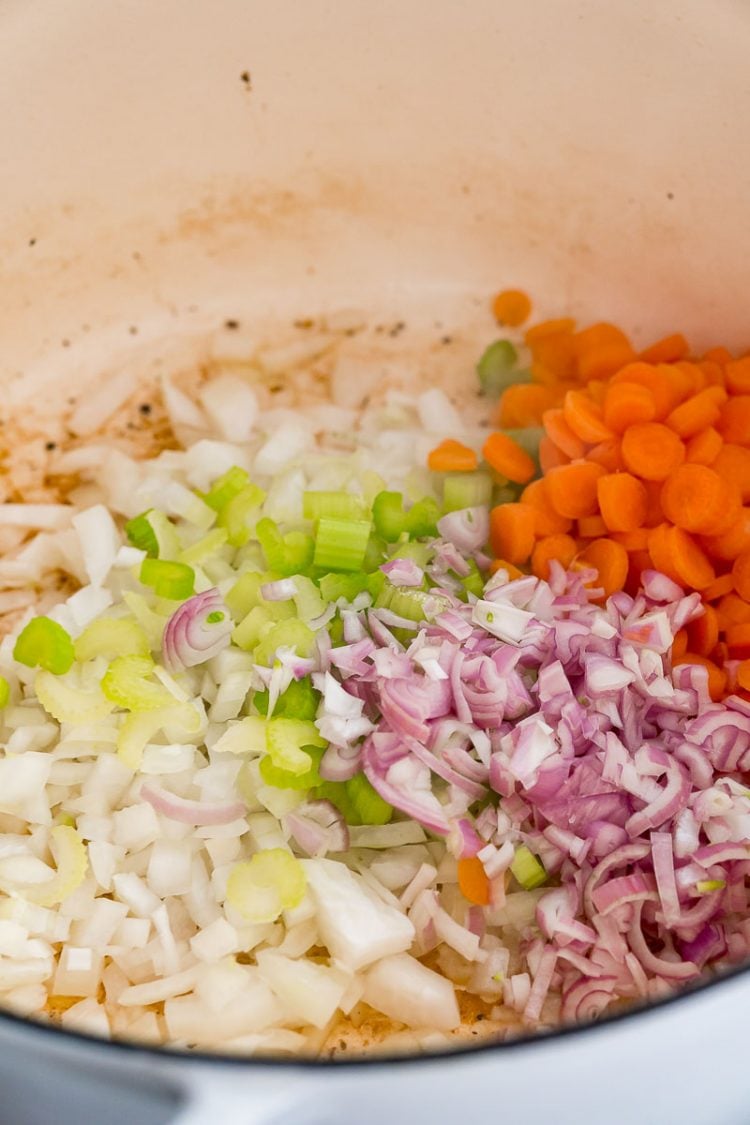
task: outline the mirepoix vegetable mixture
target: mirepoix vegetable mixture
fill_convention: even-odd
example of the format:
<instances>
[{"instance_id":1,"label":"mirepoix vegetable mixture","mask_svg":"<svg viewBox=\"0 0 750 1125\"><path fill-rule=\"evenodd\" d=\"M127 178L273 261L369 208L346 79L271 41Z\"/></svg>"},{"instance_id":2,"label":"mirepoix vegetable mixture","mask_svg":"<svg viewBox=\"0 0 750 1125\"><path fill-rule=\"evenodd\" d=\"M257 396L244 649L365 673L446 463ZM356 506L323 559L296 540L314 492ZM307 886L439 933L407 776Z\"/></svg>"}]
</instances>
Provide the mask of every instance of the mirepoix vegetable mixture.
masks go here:
<instances>
[{"instance_id":1,"label":"mirepoix vegetable mixture","mask_svg":"<svg viewBox=\"0 0 750 1125\"><path fill-rule=\"evenodd\" d=\"M697 357L679 334L638 352L613 325L548 321L519 332L531 309L524 293L506 290L494 300L495 317L514 337L491 341L473 374L457 371L452 402L440 388L404 391L369 385L370 402L343 405L334 379L314 409L259 408L258 370L226 371L188 395L170 384L161 393L185 446L139 461L119 453L106 472L84 443L62 456L84 479L71 504L6 504L3 525L32 529L0 562L4 586L44 588L43 575L62 571L80 587L65 599L42 592L0 644L0 997L13 1009L97 1034L232 1051L330 1052L348 1028L379 1024L387 1046L438 1046L468 1027L500 1036L601 1015L631 1002L655 999L747 957L750 940L750 507L750 360L717 348Z\"/></svg>"}]
</instances>

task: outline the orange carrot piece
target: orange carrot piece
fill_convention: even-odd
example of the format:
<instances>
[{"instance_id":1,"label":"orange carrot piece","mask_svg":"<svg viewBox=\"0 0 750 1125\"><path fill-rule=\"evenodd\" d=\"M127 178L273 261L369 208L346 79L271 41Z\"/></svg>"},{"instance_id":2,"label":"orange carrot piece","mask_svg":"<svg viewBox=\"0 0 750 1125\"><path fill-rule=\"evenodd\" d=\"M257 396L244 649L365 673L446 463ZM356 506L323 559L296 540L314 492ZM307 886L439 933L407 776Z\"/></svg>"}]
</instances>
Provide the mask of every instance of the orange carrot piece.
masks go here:
<instances>
[{"instance_id":1,"label":"orange carrot piece","mask_svg":"<svg viewBox=\"0 0 750 1125\"><path fill-rule=\"evenodd\" d=\"M577 334L575 338L575 353L579 378L583 381L610 376L635 359L635 353L628 339L620 329L610 323L602 322L593 325Z\"/></svg>"},{"instance_id":2,"label":"orange carrot piece","mask_svg":"<svg viewBox=\"0 0 750 1125\"><path fill-rule=\"evenodd\" d=\"M610 382L605 394L603 412L605 425L614 432L621 433L631 425L652 421L655 417L657 408L654 398L647 387L637 382Z\"/></svg>"},{"instance_id":3,"label":"orange carrot piece","mask_svg":"<svg viewBox=\"0 0 750 1125\"><path fill-rule=\"evenodd\" d=\"M625 366L610 379L610 386L625 383L635 384L643 386L653 399L655 409L654 420L659 422L680 402L680 394L670 373L671 369L665 365L654 365L641 362L635 362Z\"/></svg>"},{"instance_id":4,"label":"orange carrot piece","mask_svg":"<svg viewBox=\"0 0 750 1125\"><path fill-rule=\"evenodd\" d=\"M574 461L569 464L553 469L546 477L547 494L555 510L562 515L572 519L578 519L596 514L598 508L597 493L597 481L605 474L605 470L597 464L585 461Z\"/></svg>"},{"instance_id":5,"label":"orange carrot piece","mask_svg":"<svg viewBox=\"0 0 750 1125\"><path fill-rule=\"evenodd\" d=\"M623 470L624 466L621 450L621 444L618 439L600 443L587 451L586 459L602 466L607 472L611 473Z\"/></svg>"},{"instance_id":6,"label":"orange carrot piece","mask_svg":"<svg viewBox=\"0 0 750 1125\"><path fill-rule=\"evenodd\" d=\"M504 391L500 399L497 414L497 422L500 426L508 428L522 428L541 425L543 414L560 400L556 392L538 384L513 384Z\"/></svg>"},{"instance_id":7,"label":"orange carrot piece","mask_svg":"<svg viewBox=\"0 0 750 1125\"><path fill-rule=\"evenodd\" d=\"M584 442L588 444L594 444L610 440L614 436L611 430L605 425L602 411L583 391L568 391L563 402L563 416L571 430Z\"/></svg>"},{"instance_id":8,"label":"orange carrot piece","mask_svg":"<svg viewBox=\"0 0 750 1125\"><path fill-rule=\"evenodd\" d=\"M725 364L725 372L726 386L732 394L739 395L750 394L750 354L735 360L731 360Z\"/></svg>"},{"instance_id":9,"label":"orange carrot piece","mask_svg":"<svg viewBox=\"0 0 750 1125\"><path fill-rule=\"evenodd\" d=\"M525 333L525 342L530 347L540 340L561 335L570 335L574 332L576 325L575 319L562 317L540 322L527 329Z\"/></svg>"},{"instance_id":10,"label":"orange carrot piece","mask_svg":"<svg viewBox=\"0 0 750 1125\"><path fill-rule=\"evenodd\" d=\"M710 426L714 426L720 415L721 407L726 400L726 392L721 387L709 387L690 397L670 412L665 422L679 437L686 439L691 437Z\"/></svg>"},{"instance_id":11,"label":"orange carrot piece","mask_svg":"<svg viewBox=\"0 0 750 1125\"><path fill-rule=\"evenodd\" d=\"M746 659L741 661L736 670L736 679L738 684L746 691L750 690L750 659Z\"/></svg>"},{"instance_id":12,"label":"orange carrot piece","mask_svg":"<svg viewBox=\"0 0 750 1125\"><path fill-rule=\"evenodd\" d=\"M475 856L459 858L457 865L459 888L464 897L470 902L476 905L485 906L490 903L490 883L481 861Z\"/></svg>"},{"instance_id":13,"label":"orange carrot piece","mask_svg":"<svg viewBox=\"0 0 750 1125\"><path fill-rule=\"evenodd\" d=\"M684 400L702 391L707 386L707 378L705 373L698 364L685 361L679 361L673 364L665 365L665 369L680 390L681 397Z\"/></svg>"},{"instance_id":14,"label":"orange carrot piece","mask_svg":"<svg viewBox=\"0 0 750 1125\"><path fill-rule=\"evenodd\" d=\"M726 642L729 655L733 659L743 660L750 657L750 622L742 622L726 628Z\"/></svg>"},{"instance_id":15,"label":"orange carrot piece","mask_svg":"<svg viewBox=\"0 0 750 1125\"><path fill-rule=\"evenodd\" d=\"M732 569L732 573L736 592L746 601L750 601L750 551L743 551L734 561Z\"/></svg>"},{"instance_id":16,"label":"orange carrot piece","mask_svg":"<svg viewBox=\"0 0 750 1125\"><path fill-rule=\"evenodd\" d=\"M706 386L718 386L726 389L726 381L724 368L719 364L710 360L700 360L697 365L704 374Z\"/></svg>"},{"instance_id":17,"label":"orange carrot piece","mask_svg":"<svg viewBox=\"0 0 750 1125\"><path fill-rule=\"evenodd\" d=\"M562 534L556 534L539 540L534 549L531 562L533 575L545 580L549 579L549 565L552 560L557 560L563 567L568 568L571 564L578 550L577 543L572 537Z\"/></svg>"},{"instance_id":18,"label":"orange carrot piece","mask_svg":"<svg viewBox=\"0 0 750 1125\"><path fill-rule=\"evenodd\" d=\"M542 473L545 474L555 467L568 463L570 459L563 451L559 449L551 439L545 434L541 439L539 445L539 462Z\"/></svg>"},{"instance_id":19,"label":"orange carrot piece","mask_svg":"<svg viewBox=\"0 0 750 1125\"><path fill-rule=\"evenodd\" d=\"M722 346L718 346L707 350L704 354L703 359L717 363L721 365L725 365L733 359L732 353L726 348Z\"/></svg>"},{"instance_id":20,"label":"orange carrot piece","mask_svg":"<svg viewBox=\"0 0 750 1125\"><path fill-rule=\"evenodd\" d=\"M715 571L710 561L702 549L688 533L681 528L670 527L665 537L667 550L671 559L671 564L681 583L692 589L702 590L716 579Z\"/></svg>"},{"instance_id":21,"label":"orange carrot piece","mask_svg":"<svg viewBox=\"0 0 750 1125\"><path fill-rule=\"evenodd\" d=\"M750 605L736 593L730 592L722 597L717 607L717 611L721 630L727 632L734 626L742 624L750 624Z\"/></svg>"},{"instance_id":22,"label":"orange carrot piece","mask_svg":"<svg viewBox=\"0 0 750 1125\"><path fill-rule=\"evenodd\" d=\"M664 522L665 518L661 505L661 492L662 486L661 482L645 481L643 483L646 490L647 498L647 510L644 525L650 529Z\"/></svg>"},{"instance_id":23,"label":"orange carrot piece","mask_svg":"<svg viewBox=\"0 0 750 1125\"><path fill-rule=\"evenodd\" d=\"M687 628L689 640L689 647L690 651L709 657L719 641L719 621L717 612L711 605L704 605L704 612L701 616L690 622Z\"/></svg>"},{"instance_id":24,"label":"orange carrot piece","mask_svg":"<svg viewBox=\"0 0 750 1125\"><path fill-rule=\"evenodd\" d=\"M686 444L686 462L707 465L712 465L721 451L723 444L723 439L714 427L710 426L691 437Z\"/></svg>"},{"instance_id":25,"label":"orange carrot piece","mask_svg":"<svg viewBox=\"0 0 750 1125\"><path fill-rule=\"evenodd\" d=\"M512 327L517 327L527 320L531 312L531 300L523 290L507 289L498 293L493 300L492 309L494 315L499 323Z\"/></svg>"},{"instance_id":26,"label":"orange carrot piece","mask_svg":"<svg viewBox=\"0 0 750 1125\"><path fill-rule=\"evenodd\" d=\"M521 504L531 506L535 514L535 532L540 537L545 537L567 533L573 527L571 519L561 515L556 511L549 498L545 480L536 480L527 485L520 497Z\"/></svg>"},{"instance_id":27,"label":"orange carrot piece","mask_svg":"<svg viewBox=\"0 0 750 1125\"><path fill-rule=\"evenodd\" d=\"M670 363L685 358L689 352L689 345L683 334L675 333L659 340L642 351L639 358L643 361L649 363Z\"/></svg>"},{"instance_id":28,"label":"orange carrot piece","mask_svg":"<svg viewBox=\"0 0 750 1125\"><path fill-rule=\"evenodd\" d=\"M666 518L679 527L691 532L710 534L717 525L724 520L728 509L733 505L739 506L736 496L727 481L710 467L696 464L683 464L674 469L663 484L661 495L661 506Z\"/></svg>"},{"instance_id":29,"label":"orange carrot piece","mask_svg":"<svg viewBox=\"0 0 750 1125\"><path fill-rule=\"evenodd\" d=\"M709 695L714 702L719 701L724 697L727 681L726 673L708 658L696 653L687 652L675 662L675 666L690 664L698 665L704 667L707 671Z\"/></svg>"},{"instance_id":30,"label":"orange carrot piece","mask_svg":"<svg viewBox=\"0 0 750 1125\"><path fill-rule=\"evenodd\" d=\"M475 451L455 439L446 439L433 449L428 456L428 467L434 472L449 472L472 471L476 469L478 464L478 459Z\"/></svg>"},{"instance_id":31,"label":"orange carrot piece","mask_svg":"<svg viewBox=\"0 0 750 1125\"><path fill-rule=\"evenodd\" d=\"M701 544L711 557L727 562L732 561L745 551L750 551L750 508L743 508L734 518L730 527L721 534L702 537Z\"/></svg>"},{"instance_id":32,"label":"orange carrot piece","mask_svg":"<svg viewBox=\"0 0 750 1125\"><path fill-rule=\"evenodd\" d=\"M608 532L608 528L601 515L594 515L577 520L577 528L579 537L583 539L595 539L607 536Z\"/></svg>"},{"instance_id":33,"label":"orange carrot piece","mask_svg":"<svg viewBox=\"0 0 750 1125\"><path fill-rule=\"evenodd\" d=\"M636 476L653 481L662 481L685 460L685 446L677 435L667 426L654 422L630 426L623 435L622 444L622 452L626 467Z\"/></svg>"},{"instance_id":34,"label":"orange carrot piece","mask_svg":"<svg viewBox=\"0 0 750 1125\"><path fill-rule=\"evenodd\" d=\"M628 575L625 587L626 591L633 596L637 596L642 584L642 572L653 568L652 560L647 550L636 550L628 552L629 564ZM616 542L620 536L611 536Z\"/></svg>"},{"instance_id":35,"label":"orange carrot piece","mask_svg":"<svg viewBox=\"0 0 750 1125\"><path fill-rule=\"evenodd\" d=\"M524 450L508 435L501 432L494 432L488 437L483 446L482 453L488 464L497 472L511 481L522 484L528 483L536 474L537 468L535 463L528 453Z\"/></svg>"},{"instance_id":36,"label":"orange carrot piece","mask_svg":"<svg viewBox=\"0 0 750 1125\"><path fill-rule=\"evenodd\" d=\"M648 548L650 529L646 527L639 527L631 531L612 533L610 537L616 542L623 546L628 553L645 552Z\"/></svg>"},{"instance_id":37,"label":"orange carrot piece","mask_svg":"<svg viewBox=\"0 0 750 1125\"><path fill-rule=\"evenodd\" d=\"M600 477L597 482L597 497L602 519L608 530L615 532L630 532L642 526L645 520L648 508L648 495L643 483L628 472L610 474Z\"/></svg>"},{"instance_id":38,"label":"orange carrot piece","mask_svg":"<svg viewBox=\"0 0 750 1125\"><path fill-rule=\"evenodd\" d=\"M742 445L750 445L750 395L736 395L729 398L722 408L716 427L726 442Z\"/></svg>"},{"instance_id":39,"label":"orange carrot piece","mask_svg":"<svg viewBox=\"0 0 750 1125\"><path fill-rule=\"evenodd\" d=\"M499 558L493 560L490 564L489 569L490 573L494 574L501 569L506 571L510 580L512 580L524 577L524 572L508 561L504 559Z\"/></svg>"},{"instance_id":40,"label":"orange carrot piece","mask_svg":"<svg viewBox=\"0 0 750 1125\"><path fill-rule=\"evenodd\" d=\"M579 459L583 457L585 450L584 444L581 440L571 429L566 420L562 409L552 409L545 411L542 420L547 435L570 459Z\"/></svg>"},{"instance_id":41,"label":"orange carrot piece","mask_svg":"<svg viewBox=\"0 0 750 1125\"><path fill-rule=\"evenodd\" d=\"M743 446L731 443L724 443L710 466L724 479L731 482L739 489L743 502L750 502L750 449Z\"/></svg>"},{"instance_id":42,"label":"orange carrot piece","mask_svg":"<svg viewBox=\"0 0 750 1125\"><path fill-rule=\"evenodd\" d=\"M688 633L686 628L681 628L675 635L673 642L671 651L673 663L681 658L688 650Z\"/></svg>"},{"instance_id":43,"label":"orange carrot piece","mask_svg":"<svg viewBox=\"0 0 750 1125\"><path fill-rule=\"evenodd\" d=\"M702 591L702 596L705 602L710 602L717 601L733 591L734 587L734 581L731 574L723 574L716 578L714 582L712 583Z\"/></svg>"},{"instance_id":44,"label":"orange carrot piece","mask_svg":"<svg viewBox=\"0 0 750 1125\"><path fill-rule=\"evenodd\" d=\"M497 557L503 558L516 565L527 561L531 555L535 542L535 513L531 506L518 503L506 503L494 507L490 513L490 543L493 551Z\"/></svg>"},{"instance_id":45,"label":"orange carrot piece","mask_svg":"<svg viewBox=\"0 0 750 1125\"><path fill-rule=\"evenodd\" d=\"M594 585L603 589L605 598L622 589L627 577L629 562L627 553L624 548L609 538L601 538L593 541L577 556L576 564L590 566L597 570L598 578Z\"/></svg>"}]
</instances>

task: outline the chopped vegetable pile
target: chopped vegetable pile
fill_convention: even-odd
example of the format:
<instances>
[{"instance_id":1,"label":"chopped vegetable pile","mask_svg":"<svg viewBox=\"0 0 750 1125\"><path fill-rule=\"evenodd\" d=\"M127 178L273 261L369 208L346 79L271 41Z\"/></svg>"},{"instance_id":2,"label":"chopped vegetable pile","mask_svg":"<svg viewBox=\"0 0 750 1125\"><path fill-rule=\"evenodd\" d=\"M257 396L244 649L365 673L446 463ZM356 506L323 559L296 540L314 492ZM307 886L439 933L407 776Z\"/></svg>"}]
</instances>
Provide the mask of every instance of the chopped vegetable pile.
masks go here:
<instances>
[{"instance_id":1,"label":"chopped vegetable pile","mask_svg":"<svg viewBox=\"0 0 750 1125\"><path fill-rule=\"evenodd\" d=\"M120 461L126 480L102 481L98 502L76 507L72 525L44 530L1 568L46 559L78 576L80 588L66 600L29 611L0 645L0 998L17 1010L97 1033L235 1051L320 1052L343 1020L383 1019L414 1032L409 1047L445 1044L475 1004L494 1035L589 1018L636 1000L651 1000L747 956L750 942L747 877L750 872L750 686L742 629L750 628L750 541L745 541L744 360L715 350L692 361L683 337L671 337L637 355L622 332L606 324L584 330L563 319L490 344L477 365L484 401L498 404L498 429L471 426L436 388L345 413L334 401L314 432L290 410L265 434L246 379L224 375L178 409L202 435L149 461ZM505 290L493 302L496 319L514 329L531 314L526 294ZM340 448L346 426L357 440Z\"/></svg>"}]
</instances>

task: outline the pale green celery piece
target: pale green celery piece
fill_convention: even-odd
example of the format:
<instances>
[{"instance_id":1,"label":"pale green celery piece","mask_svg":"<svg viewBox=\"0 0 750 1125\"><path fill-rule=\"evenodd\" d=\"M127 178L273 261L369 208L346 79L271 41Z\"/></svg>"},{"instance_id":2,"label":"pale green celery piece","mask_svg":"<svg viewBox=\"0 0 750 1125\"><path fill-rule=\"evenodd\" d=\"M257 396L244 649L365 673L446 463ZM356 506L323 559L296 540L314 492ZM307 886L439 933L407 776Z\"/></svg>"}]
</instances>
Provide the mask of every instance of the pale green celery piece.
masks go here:
<instances>
[{"instance_id":1,"label":"pale green celery piece","mask_svg":"<svg viewBox=\"0 0 750 1125\"><path fill-rule=\"evenodd\" d=\"M124 601L146 634L150 650L157 650L161 648L163 634L170 612L174 612L174 603L172 603L170 611L165 615L156 612L143 595L132 591L125 591L122 596Z\"/></svg>"},{"instance_id":2,"label":"pale green celery piece","mask_svg":"<svg viewBox=\"0 0 750 1125\"><path fill-rule=\"evenodd\" d=\"M547 873L541 862L530 850L527 846L522 844L517 847L510 868L511 873L518 883L527 890L531 890L543 884L547 878Z\"/></svg>"},{"instance_id":3,"label":"pale green celery piece","mask_svg":"<svg viewBox=\"0 0 750 1125\"><path fill-rule=\"evenodd\" d=\"M262 572L250 571L241 575L225 595L224 600L235 622L240 622L252 609L261 604L260 586L264 584L265 577Z\"/></svg>"},{"instance_id":4,"label":"pale green celery piece","mask_svg":"<svg viewBox=\"0 0 750 1125\"><path fill-rule=\"evenodd\" d=\"M62 902L82 884L88 867L87 850L83 840L76 830L68 825L61 824L52 828L50 834L50 845L56 868L54 876L45 882L22 886L16 886L15 891L27 901L41 907L52 907Z\"/></svg>"},{"instance_id":5,"label":"pale green celery piece","mask_svg":"<svg viewBox=\"0 0 750 1125\"><path fill-rule=\"evenodd\" d=\"M5 677L0 675L0 709L4 709L8 705L10 698L10 685L8 681Z\"/></svg>"},{"instance_id":6,"label":"pale green celery piece","mask_svg":"<svg viewBox=\"0 0 750 1125\"><path fill-rule=\"evenodd\" d=\"M149 639L143 627L132 618L97 618L87 626L74 642L75 659L82 662L101 656L113 659L117 656L132 655L148 656L150 652Z\"/></svg>"},{"instance_id":7,"label":"pale green celery piece","mask_svg":"<svg viewBox=\"0 0 750 1125\"><path fill-rule=\"evenodd\" d=\"M192 566L199 565L219 552L228 542L228 533L226 529L221 527L213 529L206 535L180 553L177 560Z\"/></svg>"},{"instance_id":8,"label":"pale green celery piece","mask_svg":"<svg viewBox=\"0 0 750 1125\"><path fill-rule=\"evenodd\" d=\"M425 466L418 466L409 471L404 481L404 494L412 504L417 502L428 496L435 497L435 475Z\"/></svg>"},{"instance_id":9,"label":"pale green celery piece","mask_svg":"<svg viewBox=\"0 0 750 1125\"><path fill-rule=\"evenodd\" d=\"M408 587L400 587L387 583L378 595L375 602L376 607L388 609L399 616L415 622L426 620L432 620L440 613L450 608L451 603L449 598L441 594Z\"/></svg>"},{"instance_id":10,"label":"pale green celery piece","mask_svg":"<svg viewBox=\"0 0 750 1125\"><path fill-rule=\"evenodd\" d=\"M40 670L36 675L34 682L34 690L38 700L47 712L58 721L78 725L102 719L114 710L114 703L106 698L98 684L84 688L77 683L72 673L65 677L57 676L45 670Z\"/></svg>"},{"instance_id":11,"label":"pale green celery piece","mask_svg":"<svg viewBox=\"0 0 750 1125\"><path fill-rule=\"evenodd\" d=\"M366 518L368 511L361 496L341 490L310 490L303 493L303 515L306 520L315 521L322 518L328 518L344 520L356 520Z\"/></svg>"},{"instance_id":12,"label":"pale green celery piece","mask_svg":"<svg viewBox=\"0 0 750 1125\"><path fill-rule=\"evenodd\" d=\"M203 721L203 717L199 708L189 703L170 706L148 711L136 712L127 715L118 731L117 742L117 751L119 759L134 772L140 768L145 748L154 736L166 726L183 733L186 737L194 735L200 731Z\"/></svg>"},{"instance_id":13,"label":"pale green celery piece","mask_svg":"<svg viewBox=\"0 0 750 1125\"><path fill-rule=\"evenodd\" d=\"M274 766L293 774L300 775L308 772L313 766L311 755L304 750L304 746L323 747L328 745L321 737L313 721L287 718L275 718L268 721L266 725L266 749Z\"/></svg>"},{"instance_id":14,"label":"pale green celery piece","mask_svg":"<svg viewBox=\"0 0 750 1125\"><path fill-rule=\"evenodd\" d=\"M178 533L175 526L164 512L154 508L148 515L148 520L154 531L159 548L159 559L174 560L180 552L180 545Z\"/></svg>"},{"instance_id":15,"label":"pale green celery piece","mask_svg":"<svg viewBox=\"0 0 750 1125\"><path fill-rule=\"evenodd\" d=\"M704 880L696 882L696 889L699 894L707 894L715 891L724 889L726 886L726 881L722 879L713 879L711 880Z\"/></svg>"},{"instance_id":16,"label":"pale green celery piece","mask_svg":"<svg viewBox=\"0 0 750 1125\"><path fill-rule=\"evenodd\" d=\"M236 722L231 723L213 746L212 750L217 752L238 754L266 754L266 732L267 720L259 715L247 716Z\"/></svg>"},{"instance_id":17,"label":"pale green celery piece","mask_svg":"<svg viewBox=\"0 0 750 1125\"><path fill-rule=\"evenodd\" d=\"M443 485L443 506L446 513L472 507L487 506L492 502L493 482L489 474L479 471L474 472L446 474Z\"/></svg>"},{"instance_id":18,"label":"pale green celery piece","mask_svg":"<svg viewBox=\"0 0 750 1125\"><path fill-rule=\"evenodd\" d=\"M302 575L295 575L291 577L298 589L293 599L298 615L303 622L307 623L317 618L325 612L328 603L322 598L319 589L311 579ZM277 603L286 605L290 603Z\"/></svg>"},{"instance_id":19,"label":"pale green celery piece","mask_svg":"<svg viewBox=\"0 0 750 1125\"><path fill-rule=\"evenodd\" d=\"M368 508L371 508L373 502L376 496L387 487L385 480L376 472L368 469L363 472L360 477L360 482L364 500Z\"/></svg>"},{"instance_id":20,"label":"pale green celery piece","mask_svg":"<svg viewBox=\"0 0 750 1125\"><path fill-rule=\"evenodd\" d=\"M434 549L427 544L417 540L409 540L405 535L404 540L394 545L389 555L389 559L409 559L414 561L419 567L423 568L430 562L434 555Z\"/></svg>"},{"instance_id":21,"label":"pale green celery piece","mask_svg":"<svg viewBox=\"0 0 750 1125\"><path fill-rule=\"evenodd\" d=\"M262 604L268 611L275 622L279 622L289 620L296 617L296 610L293 602L267 602L264 600Z\"/></svg>"},{"instance_id":22,"label":"pale green celery piece","mask_svg":"<svg viewBox=\"0 0 750 1125\"><path fill-rule=\"evenodd\" d=\"M304 897L306 889L305 871L300 861L282 847L259 851L248 860L237 863L230 870L227 882L227 902L245 918L254 923L261 924L275 921L284 910L296 907Z\"/></svg>"},{"instance_id":23,"label":"pale green celery piece","mask_svg":"<svg viewBox=\"0 0 750 1125\"><path fill-rule=\"evenodd\" d=\"M121 656L111 662L101 682L102 691L108 700L127 710L134 711L144 711L174 705L175 700L171 693L151 679L155 666L151 659L139 656Z\"/></svg>"},{"instance_id":24,"label":"pale green celery piece","mask_svg":"<svg viewBox=\"0 0 750 1125\"><path fill-rule=\"evenodd\" d=\"M229 544L235 547L240 547L247 543L250 536L250 528L260 514L260 509L266 495L263 489L251 483L229 501L220 512L217 523L220 528L226 528Z\"/></svg>"},{"instance_id":25,"label":"pale green celery piece","mask_svg":"<svg viewBox=\"0 0 750 1125\"><path fill-rule=\"evenodd\" d=\"M268 605L258 606L252 608L235 628L232 634L232 642L245 651L251 652L275 623Z\"/></svg>"},{"instance_id":26,"label":"pale green celery piece","mask_svg":"<svg viewBox=\"0 0 750 1125\"><path fill-rule=\"evenodd\" d=\"M275 624L265 634L255 648L254 657L256 663L266 666L271 667L278 649L283 647L295 649L297 655L303 658L308 658L312 653L315 642L315 635L309 627L295 617Z\"/></svg>"}]
</instances>

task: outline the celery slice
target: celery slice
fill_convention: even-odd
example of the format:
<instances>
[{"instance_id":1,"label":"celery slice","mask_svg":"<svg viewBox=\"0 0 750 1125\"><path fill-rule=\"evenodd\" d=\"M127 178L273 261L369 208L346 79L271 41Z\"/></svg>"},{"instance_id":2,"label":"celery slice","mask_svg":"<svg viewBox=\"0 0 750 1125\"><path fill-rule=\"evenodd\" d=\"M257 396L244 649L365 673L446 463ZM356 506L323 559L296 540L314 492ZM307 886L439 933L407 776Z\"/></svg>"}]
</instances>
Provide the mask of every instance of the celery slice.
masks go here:
<instances>
[{"instance_id":1,"label":"celery slice","mask_svg":"<svg viewBox=\"0 0 750 1125\"><path fill-rule=\"evenodd\" d=\"M303 512L304 518L314 521L324 518L343 520L360 520L366 517L368 513L362 497L342 491L306 491L303 495Z\"/></svg>"},{"instance_id":2,"label":"celery slice","mask_svg":"<svg viewBox=\"0 0 750 1125\"><path fill-rule=\"evenodd\" d=\"M446 513L467 508L486 506L490 504L492 499L493 483L489 474L480 471L463 473L447 474L443 483L443 508Z\"/></svg>"},{"instance_id":3,"label":"celery slice","mask_svg":"<svg viewBox=\"0 0 750 1125\"><path fill-rule=\"evenodd\" d=\"M248 861L242 861L234 865L230 871L227 882L227 903L252 923L261 924L275 921L285 909L292 909L300 904L306 892L306 878L303 866L290 852L282 848L273 848L258 852Z\"/></svg>"},{"instance_id":4,"label":"celery slice","mask_svg":"<svg viewBox=\"0 0 750 1125\"><path fill-rule=\"evenodd\" d=\"M89 624L74 642L75 657L81 663L99 656L104 656L111 660L118 656L134 655L149 656L150 652L149 640L144 631L135 620L128 618L98 618Z\"/></svg>"},{"instance_id":5,"label":"celery slice","mask_svg":"<svg viewBox=\"0 0 750 1125\"><path fill-rule=\"evenodd\" d=\"M146 711L175 704L175 697L163 687L149 680L155 668L154 662L149 658L138 656L121 656L111 662L101 682L102 691L108 700L129 711Z\"/></svg>"},{"instance_id":6,"label":"celery slice","mask_svg":"<svg viewBox=\"0 0 750 1125\"><path fill-rule=\"evenodd\" d=\"M349 571L357 571L362 567L367 549L371 527L370 520L346 520L322 518L318 523L313 562L315 566L328 570Z\"/></svg>"},{"instance_id":7,"label":"celery slice","mask_svg":"<svg viewBox=\"0 0 750 1125\"><path fill-rule=\"evenodd\" d=\"M531 852L527 846L522 844L517 847L510 868L512 875L524 889L531 890L543 884L547 878L547 872L538 858Z\"/></svg>"}]
</instances>

